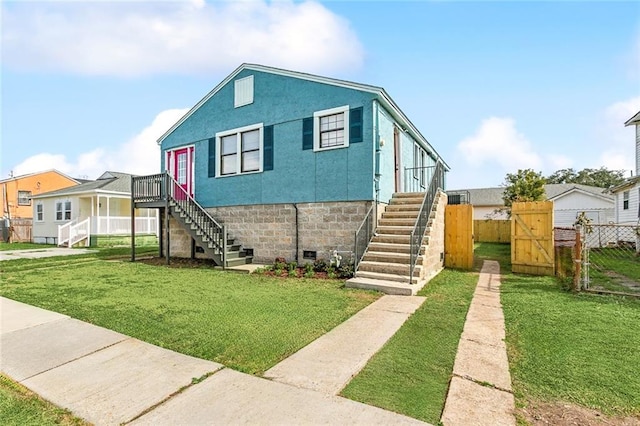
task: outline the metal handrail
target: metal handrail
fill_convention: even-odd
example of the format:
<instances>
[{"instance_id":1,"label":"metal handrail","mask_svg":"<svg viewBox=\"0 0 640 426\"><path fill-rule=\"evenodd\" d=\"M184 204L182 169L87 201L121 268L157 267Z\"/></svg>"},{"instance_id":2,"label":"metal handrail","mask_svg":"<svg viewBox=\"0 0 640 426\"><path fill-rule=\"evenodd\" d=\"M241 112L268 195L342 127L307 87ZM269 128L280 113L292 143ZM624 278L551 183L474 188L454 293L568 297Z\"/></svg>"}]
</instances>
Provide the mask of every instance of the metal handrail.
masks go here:
<instances>
[{"instance_id":1,"label":"metal handrail","mask_svg":"<svg viewBox=\"0 0 640 426\"><path fill-rule=\"evenodd\" d=\"M354 264L354 268L356 270L375 232L375 222L373 218L374 207L373 203L355 234L355 247L354 251L355 255ZM365 244L359 244L360 240Z\"/></svg>"},{"instance_id":2,"label":"metal handrail","mask_svg":"<svg viewBox=\"0 0 640 426\"><path fill-rule=\"evenodd\" d=\"M404 179L403 192L425 192L437 166L433 166L429 166L404 168Z\"/></svg>"},{"instance_id":3,"label":"metal handrail","mask_svg":"<svg viewBox=\"0 0 640 426\"><path fill-rule=\"evenodd\" d=\"M438 190L443 188L444 180L444 170L442 163L438 162L422 202L421 208L417 217L416 222L410 236L410 265L409 282L412 283L415 266L418 258L429 217L433 207Z\"/></svg>"},{"instance_id":4,"label":"metal handrail","mask_svg":"<svg viewBox=\"0 0 640 426\"><path fill-rule=\"evenodd\" d=\"M203 208L194 199L173 177L165 172L165 186L168 190L167 197L173 202L175 207L189 219L198 229L201 233L205 236L214 244L216 252L221 255L221 259L224 265L226 255L225 250L227 236L225 227L221 225Z\"/></svg>"}]
</instances>

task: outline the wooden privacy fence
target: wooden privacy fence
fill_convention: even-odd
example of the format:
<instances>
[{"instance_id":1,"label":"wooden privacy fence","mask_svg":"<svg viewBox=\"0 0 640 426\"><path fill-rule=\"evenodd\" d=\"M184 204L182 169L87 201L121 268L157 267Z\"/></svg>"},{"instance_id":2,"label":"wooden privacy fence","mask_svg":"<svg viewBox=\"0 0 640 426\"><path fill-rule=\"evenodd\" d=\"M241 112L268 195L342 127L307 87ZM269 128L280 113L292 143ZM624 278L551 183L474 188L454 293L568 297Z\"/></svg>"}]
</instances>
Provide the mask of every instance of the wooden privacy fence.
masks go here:
<instances>
[{"instance_id":1,"label":"wooden privacy fence","mask_svg":"<svg viewBox=\"0 0 640 426\"><path fill-rule=\"evenodd\" d=\"M473 268L473 237L474 233L473 208L471 204L462 204L460 205L447 205L445 211L445 266L450 268L469 269Z\"/></svg>"},{"instance_id":2,"label":"wooden privacy fence","mask_svg":"<svg viewBox=\"0 0 640 426\"><path fill-rule=\"evenodd\" d=\"M32 218L14 218L10 220L10 231L9 242L31 242L32 238Z\"/></svg>"},{"instance_id":3,"label":"wooden privacy fence","mask_svg":"<svg viewBox=\"0 0 640 426\"><path fill-rule=\"evenodd\" d=\"M475 242L509 243L511 242L511 220L497 220L487 219L485 220L474 220L473 223Z\"/></svg>"},{"instance_id":4,"label":"wooden privacy fence","mask_svg":"<svg viewBox=\"0 0 640 426\"><path fill-rule=\"evenodd\" d=\"M555 275L553 229L553 201L541 201L539 202L529 202L513 203L511 214L511 254L512 272L523 273L535 275Z\"/></svg>"}]
</instances>

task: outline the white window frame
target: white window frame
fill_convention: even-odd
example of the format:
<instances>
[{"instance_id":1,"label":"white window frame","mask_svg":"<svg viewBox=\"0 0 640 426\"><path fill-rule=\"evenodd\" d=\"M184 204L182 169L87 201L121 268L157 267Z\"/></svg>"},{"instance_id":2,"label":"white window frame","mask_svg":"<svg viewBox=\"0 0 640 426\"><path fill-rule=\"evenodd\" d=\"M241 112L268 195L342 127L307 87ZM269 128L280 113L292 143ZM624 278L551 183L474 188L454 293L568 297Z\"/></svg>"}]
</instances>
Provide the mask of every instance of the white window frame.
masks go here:
<instances>
[{"instance_id":1,"label":"white window frame","mask_svg":"<svg viewBox=\"0 0 640 426\"><path fill-rule=\"evenodd\" d=\"M224 177L228 177L258 173L263 172L264 138L263 128L264 128L263 122L238 128L216 133L216 178ZM245 172L242 172L241 168L242 164L241 137L242 133L249 132L249 131L259 130L259 169ZM224 137L236 134L236 148L237 156L236 173L230 174L222 174L222 149L221 139Z\"/></svg>"},{"instance_id":2,"label":"white window frame","mask_svg":"<svg viewBox=\"0 0 640 426\"><path fill-rule=\"evenodd\" d=\"M254 100L254 79L253 75L235 80L234 85L234 107L236 108L247 105L252 104Z\"/></svg>"},{"instance_id":3,"label":"white window frame","mask_svg":"<svg viewBox=\"0 0 640 426\"><path fill-rule=\"evenodd\" d=\"M342 106L330 109L314 112L314 127L313 131L314 139L314 151L322 151L346 148L349 146L349 105ZM344 112L344 128L343 132L344 136L344 143L341 145L326 147L321 147L320 144L321 137L320 132L320 118L327 116L332 115Z\"/></svg>"},{"instance_id":4,"label":"white window frame","mask_svg":"<svg viewBox=\"0 0 640 426\"><path fill-rule=\"evenodd\" d=\"M623 210L629 210L629 206L630 202L629 200L630 196L630 191L624 191L623 194Z\"/></svg>"},{"instance_id":5,"label":"white window frame","mask_svg":"<svg viewBox=\"0 0 640 426\"><path fill-rule=\"evenodd\" d=\"M65 222L71 220L72 214L72 202L68 198L64 200L55 200L55 222ZM58 211L59 213L58 207L59 203L62 207L60 211L61 213L61 219L58 219ZM66 207L67 203L69 203L69 209L67 210ZM68 219L65 218L68 211L69 215Z\"/></svg>"},{"instance_id":6,"label":"white window frame","mask_svg":"<svg viewBox=\"0 0 640 426\"><path fill-rule=\"evenodd\" d=\"M18 190L17 195L17 202L18 206L31 206L32 204L31 200L32 192L33 191L22 190ZM26 198L28 202L20 201L24 199L25 198L20 196L22 195L20 194L27 194Z\"/></svg>"},{"instance_id":7,"label":"white window frame","mask_svg":"<svg viewBox=\"0 0 640 426\"><path fill-rule=\"evenodd\" d=\"M38 202L35 206L35 221L38 222L43 222L44 220L44 205L42 202ZM40 209L40 211L37 210Z\"/></svg>"}]
</instances>

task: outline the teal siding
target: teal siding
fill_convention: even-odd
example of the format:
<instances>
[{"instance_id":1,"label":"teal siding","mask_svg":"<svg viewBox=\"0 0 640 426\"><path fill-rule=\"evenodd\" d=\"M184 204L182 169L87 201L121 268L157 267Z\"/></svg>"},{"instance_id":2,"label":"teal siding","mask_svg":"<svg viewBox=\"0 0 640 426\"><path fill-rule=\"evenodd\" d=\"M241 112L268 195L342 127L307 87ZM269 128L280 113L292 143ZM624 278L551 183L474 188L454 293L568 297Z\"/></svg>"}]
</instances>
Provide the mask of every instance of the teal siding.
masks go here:
<instances>
[{"instance_id":1,"label":"teal siding","mask_svg":"<svg viewBox=\"0 0 640 426\"><path fill-rule=\"evenodd\" d=\"M373 200L374 196L373 185L373 139L372 106L375 95L366 92L284 76L245 69L223 87L162 141L162 152L184 145L195 144L195 198L205 207L233 205L306 202ZM216 133L258 123L273 127L273 170L266 170L260 173L219 178L209 177L209 139L214 138ZM319 152L303 149L303 119L313 116L314 112L348 104L352 108L363 107L362 124L363 143L354 143L345 148ZM254 75L254 103L234 109L234 80L248 76Z\"/></svg>"}]
</instances>

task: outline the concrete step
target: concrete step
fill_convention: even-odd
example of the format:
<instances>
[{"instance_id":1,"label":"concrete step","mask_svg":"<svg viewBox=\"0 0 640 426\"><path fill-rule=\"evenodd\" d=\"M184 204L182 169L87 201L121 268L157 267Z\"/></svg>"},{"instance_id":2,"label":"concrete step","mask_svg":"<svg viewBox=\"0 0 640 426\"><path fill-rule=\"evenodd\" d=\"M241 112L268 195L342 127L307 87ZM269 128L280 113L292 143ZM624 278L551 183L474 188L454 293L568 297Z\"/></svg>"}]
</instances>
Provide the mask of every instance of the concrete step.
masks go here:
<instances>
[{"instance_id":1,"label":"concrete step","mask_svg":"<svg viewBox=\"0 0 640 426\"><path fill-rule=\"evenodd\" d=\"M400 226L413 227L415 224L415 218L409 217L403 218L381 218L378 223L378 226Z\"/></svg>"},{"instance_id":2,"label":"concrete step","mask_svg":"<svg viewBox=\"0 0 640 426\"><path fill-rule=\"evenodd\" d=\"M423 198L425 193L423 192L396 192L391 196L394 198L418 198L422 199Z\"/></svg>"},{"instance_id":3,"label":"concrete step","mask_svg":"<svg viewBox=\"0 0 640 426\"><path fill-rule=\"evenodd\" d=\"M398 275L405 276L409 276L410 266L409 264L390 263L385 262L365 261L361 261L358 266L358 271L364 271L381 273L386 274ZM416 265L414 269L414 275L419 277L421 266Z\"/></svg>"},{"instance_id":4,"label":"concrete step","mask_svg":"<svg viewBox=\"0 0 640 426\"><path fill-rule=\"evenodd\" d=\"M376 229L376 233L380 235L385 234L385 235L389 234L400 235L410 235L414 228L412 224L411 226L378 226Z\"/></svg>"},{"instance_id":5,"label":"concrete step","mask_svg":"<svg viewBox=\"0 0 640 426\"><path fill-rule=\"evenodd\" d=\"M418 204L388 204L390 205L386 206L385 213L392 212L403 212L412 211L416 214L418 213L422 205Z\"/></svg>"},{"instance_id":6,"label":"concrete step","mask_svg":"<svg viewBox=\"0 0 640 426\"><path fill-rule=\"evenodd\" d=\"M404 244L410 244L410 235L386 234L379 234L379 233L372 238L371 242L376 243Z\"/></svg>"},{"instance_id":7,"label":"concrete step","mask_svg":"<svg viewBox=\"0 0 640 426\"><path fill-rule=\"evenodd\" d=\"M420 287L415 284L410 284L407 282L401 282L360 277L356 277L348 280L345 285L348 288L355 288L379 291L391 295L396 295L411 296L416 294Z\"/></svg>"},{"instance_id":8,"label":"concrete step","mask_svg":"<svg viewBox=\"0 0 640 426\"><path fill-rule=\"evenodd\" d=\"M382 214L381 219L411 219L414 223L418 215L418 210L408 210L404 211L386 211Z\"/></svg>"},{"instance_id":9,"label":"concrete step","mask_svg":"<svg viewBox=\"0 0 640 426\"><path fill-rule=\"evenodd\" d=\"M410 245L408 244L380 243L382 242L371 242L368 247L368 251L379 252L404 253L410 253Z\"/></svg>"},{"instance_id":10,"label":"concrete step","mask_svg":"<svg viewBox=\"0 0 640 426\"><path fill-rule=\"evenodd\" d=\"M371 251L371 249L364 254L362 261L382 262L386 263L401 264L410 264L410 253L404 253L382 252Z\"/></svg>"},{"instance_id":11,"label":"concrete step","mask_svg":"<svg viewBox=\"0 0 640 426\"><path fill-rule=\"evenodd\" d=\"M358 270L355 275L356 278L360 278L373 279L384 281L390 281L408 284L410 280L408 275L400 275L380 273L373 272L367 271L362 271ZM418 278L415 277L411 280L413 284L418 284Z\"/></svg>"},{"instance_id":12,"label":"concrete step","mask_svg":"<svg viewBox=\"0 0 640 426\"><path fill-rule=\"evenodd\" d=\"M250 256L244 256L246 257L242 257L230 258L232 259L227 258L226 263L227 263L226 267L232 267L245 264L249 264L252 263L252 257Z\"/></svg>"}]
</instances>

